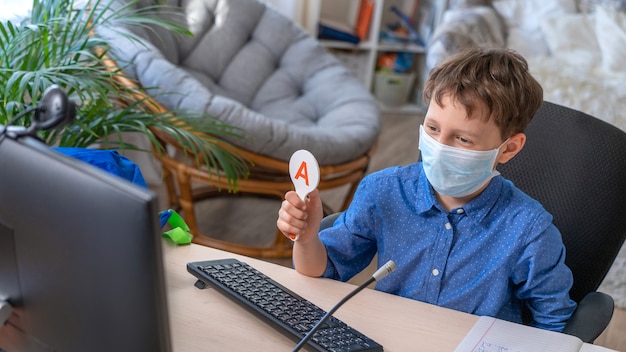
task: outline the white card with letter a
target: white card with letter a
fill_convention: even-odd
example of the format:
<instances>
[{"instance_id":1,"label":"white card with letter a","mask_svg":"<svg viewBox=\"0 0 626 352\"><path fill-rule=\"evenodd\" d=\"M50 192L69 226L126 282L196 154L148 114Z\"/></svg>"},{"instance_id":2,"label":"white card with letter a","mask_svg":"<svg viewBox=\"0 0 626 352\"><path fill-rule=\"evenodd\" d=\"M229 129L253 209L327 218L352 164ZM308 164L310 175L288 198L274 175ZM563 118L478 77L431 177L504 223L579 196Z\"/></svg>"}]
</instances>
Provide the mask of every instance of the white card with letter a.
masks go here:
<instances>
[{"instance_id":1,"label":"white card with letter a","mask_svg":"<svg viewBox=\"0 0 626 352\"><path fill-rule=\"evenodd\" d=\"M301 200L305 200L306 196L313 190L316 189L319 183L320 175L319 165L313 154L306 150L298 150L290 157L289 168L290 176L295 188L295 190Z\"/></svg>"}]
</instances>

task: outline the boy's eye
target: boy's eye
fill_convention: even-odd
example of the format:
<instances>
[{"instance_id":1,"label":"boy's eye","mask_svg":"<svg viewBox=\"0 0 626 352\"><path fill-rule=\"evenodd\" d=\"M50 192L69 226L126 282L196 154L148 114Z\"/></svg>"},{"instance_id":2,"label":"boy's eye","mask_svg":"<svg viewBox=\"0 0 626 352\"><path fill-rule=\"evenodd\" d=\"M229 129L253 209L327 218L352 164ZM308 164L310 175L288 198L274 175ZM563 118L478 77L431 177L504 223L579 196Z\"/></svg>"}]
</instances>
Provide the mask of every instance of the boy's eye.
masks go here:
<instances>
[{"instance_id":1,"label":"boy's eye","mask_svg":"<svg viewBox=\"0 0 626 352\"><path fill-rule=\"evenodd\" d=\"M461 136L457 137L457 138L461 143L466 144L470 144L471 142L470 140Z\"/></svg>"}]
</instances>

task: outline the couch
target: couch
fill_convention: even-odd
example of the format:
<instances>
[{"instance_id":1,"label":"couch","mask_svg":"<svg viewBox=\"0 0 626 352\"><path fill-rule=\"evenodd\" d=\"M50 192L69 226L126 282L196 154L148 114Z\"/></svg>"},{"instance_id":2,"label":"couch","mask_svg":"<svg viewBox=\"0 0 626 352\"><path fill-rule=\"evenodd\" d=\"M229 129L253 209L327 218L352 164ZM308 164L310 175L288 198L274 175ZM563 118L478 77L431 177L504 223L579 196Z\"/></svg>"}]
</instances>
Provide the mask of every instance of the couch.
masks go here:
<instances>
[{"instance_id":1,"label":"couch","mask_svg":"<svg viewBox=\"0 0 626 352\"><path fill-rule=\"evenodd\" d=\"M544 100L552 102L582 111L626 130L626 41L626 0L451 0L429 44L427 56L427 67L432 68L449 56L467 46L488 44L512 48L527 58L531 72L544 88Z\"/></svg>"}]
</instances>

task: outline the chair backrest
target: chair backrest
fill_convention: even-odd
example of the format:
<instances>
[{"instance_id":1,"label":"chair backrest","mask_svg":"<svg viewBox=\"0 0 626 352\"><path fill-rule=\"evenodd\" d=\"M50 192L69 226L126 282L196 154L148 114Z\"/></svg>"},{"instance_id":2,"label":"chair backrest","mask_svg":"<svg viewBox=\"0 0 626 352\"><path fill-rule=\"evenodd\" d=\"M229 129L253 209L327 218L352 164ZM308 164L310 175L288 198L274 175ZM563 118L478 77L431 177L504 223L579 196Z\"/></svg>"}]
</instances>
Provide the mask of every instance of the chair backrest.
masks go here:
<instances>
[{"instance_id":1,"label":"chair backrest","mask_svg":"<svg viewBox=\"0 0 626 352\"><path fill-rule=\"evenodd\" d=\"M566 262L573 272L574 284L570 292L572 299L578 302L588 293L596 290L606 275L626 238L626 133L610 124L581 112L545 101L526 130L527 142L522 151L507 163L499 166L498 170L518 187L537 200L553 215L555 225L561 232L567 253Z\"/></svg>"}]
</instances>

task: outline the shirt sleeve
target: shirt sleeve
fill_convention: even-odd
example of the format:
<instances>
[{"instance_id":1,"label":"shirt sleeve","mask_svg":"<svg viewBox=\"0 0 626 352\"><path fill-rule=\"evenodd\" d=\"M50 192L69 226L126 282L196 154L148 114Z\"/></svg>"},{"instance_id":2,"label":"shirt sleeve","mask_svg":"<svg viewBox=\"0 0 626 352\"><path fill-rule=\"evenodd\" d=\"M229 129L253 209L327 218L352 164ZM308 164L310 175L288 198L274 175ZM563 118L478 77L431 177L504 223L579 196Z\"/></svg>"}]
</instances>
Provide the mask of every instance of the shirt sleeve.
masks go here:
<instances>
[{"instance_id":1,"label":"shirt sleeve","mask_svg":"<svg viewBox=\"0 0 626 352\"><path fill-rule=\"evenodd\" d=\"M527 242L515 267L512 278L515 285L517 297L525 303L532 316L531 326L554 331L562 331L567 321L572 314L576 307L576 303L568 295L573 283L573 277L571 271L565 264L565 248L559 231L551 222L552 218L547 213L538 217L527 238Z\"/></svg>"},{"instance_id":2,"label":"shirt sleeve","mask_svg":"<svg viewBox=\"0 0 626 352\"><path fill-rule=\"evenodd\" d=\"M376 193L372 175L363 179L358 188L348 209L340 215L333 226L320 232L319 236L326 248L328 256L327 267L322 276L346 282L369 265L377 251L376 240L376 233L379 233L380 219L376 207Z\"/></svg>"}]
</instances>

